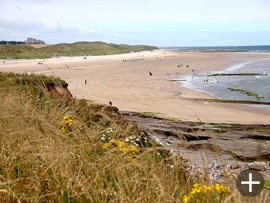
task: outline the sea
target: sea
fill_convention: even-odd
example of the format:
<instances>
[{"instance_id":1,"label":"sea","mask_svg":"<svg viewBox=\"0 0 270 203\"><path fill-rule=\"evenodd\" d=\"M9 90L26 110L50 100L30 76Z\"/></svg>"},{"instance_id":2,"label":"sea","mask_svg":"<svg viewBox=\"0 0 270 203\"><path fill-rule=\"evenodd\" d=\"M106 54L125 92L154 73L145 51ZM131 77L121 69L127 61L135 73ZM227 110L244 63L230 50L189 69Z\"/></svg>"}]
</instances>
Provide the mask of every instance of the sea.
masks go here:
<instances>
[{"instance_id":1,"label":"sea","mask_svg":"<svg viewBox=\"0 0 270 203\"><path fill-rule=\"evenodd\" d=\"M199 51L210 52L221 51L227 52L225 51L236 52L270 52L270 45L262 45L258 46L219 46L201 47L161 47L164 49L179 51Z\"/></svg>"},{"instance_id":2,"label":"sea","mask_svg":"<svg viewBox=\"0 0 270 203\"><path fill-rule=\"evenodd\" d=\"M229 100L256 101L266 102L270 102L270 54L268 58L244 62L236 64L232 66L228 67L222 71L216 71L206 72L202 74L195 74L191 76L187 76L182 84L185 87L202 91L206 92L211 95L217 98ZM174 47L169 48L170 50L181 51L198 51L209 52L214 51L257 52L270 52L270 46L230 46L228 47ZM210 76L214 74L224 74L219 76ZM240 75L223 75L226 74L242 74Z\"/></svg>"}]
</instances>

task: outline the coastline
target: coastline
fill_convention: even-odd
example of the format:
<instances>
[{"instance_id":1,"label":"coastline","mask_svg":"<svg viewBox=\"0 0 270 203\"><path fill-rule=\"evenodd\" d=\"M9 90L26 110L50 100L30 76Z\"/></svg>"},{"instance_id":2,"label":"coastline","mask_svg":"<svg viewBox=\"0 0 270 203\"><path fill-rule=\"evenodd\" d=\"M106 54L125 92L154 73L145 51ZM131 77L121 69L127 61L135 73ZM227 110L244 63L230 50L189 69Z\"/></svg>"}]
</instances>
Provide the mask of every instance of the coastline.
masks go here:
<instances>
[{"instance_id":1,"label":"coastline","mask_svg":"<svg viewBox=\"0 0 270 203\"><path fill-rule=\"evenodd\" d=\"M202 73L208 70L215 71L224 70L224 68L239 63L243 63L247 60L255 60L270 57L270 54L262 53L226 53L176 52L162 50L158 50L151 52L147 52L133 53L121 55L112 55L92 57L84 61L81 57L69 57L45 60L43 65L37 65L38 60L27 60L17 61L13 64L0 65L0 71L43 74L57 76L68 82L71 93L77 98L81 98L93 100L98 103L106 104L110 101L122 111L149 112L158 112L163 115L176 118L185 121L199 121L215 123L269 124L270 114L270 110L258 109L251 107L238 104L226 104L198 101L194 101L186 100L186 98L212 98L211 96L203 92L188 89L180 86L178 81L169 81L170 77L175 77L177 71L184 77L191 73L191 69L196 69L196 72ZM190 68L183 68L178 70L176 66L178 63L188 64ZM153 76L148 76L148 71L153 71ZM70 65L69 69L65 68L65 64ZM87 85L84 84L84 80L88 81ZM122 62L124 58L127 62Z\"/></svg>"},{"instance_id":2,"label":"coastline","mask_svg":"<svg viewBox=\"0 0 270 203\"><path fill-rule=\"evenodd\" d=\"M240 94L236 99L230 99L226 98L225 93L219 96L218 95L222 91L220 88L225 85L217 86L213 85L213 81L217 81L217 84L221 82L221 85L223 82L228 83L230 82L226 81L228 82L224 82L229 79L228 76L235 76L237 77L242 76L246 77L255 76L255 80L261 76L265 76L269 75L264 71L261 74L258 69L254 68L246 71L244 71L247 65L254 64L258 66L260 61L270 61L270 58L261 58L263 59L251 60L247 60L249 61L239 63L226 67L222 70L217 71L213 70L206 75L210 82L206 84L200 84L203 83L198 81L203 79L205 74L200 73L195 75L191 75L185 76L181 82L181 86L189 89L199 91L208 94L215 102L218 98L222 102L235 103L245 103L250 104L250 107L259 108L263 108L259 106L264 104L266 109L268 107L269 100L265 100L261 101L257 99L257 100L250 98L243 99ZM251 90L252 91L245 91L250 93L259 95ZM240 85L238 80L237 84L233 83L229 83L232 85ZM227 89L236 89L229 86L228 85ZM245 90L239 89L240 92ZM254 104L252 107L252 102Z\"/></svg>"}]
</instances>

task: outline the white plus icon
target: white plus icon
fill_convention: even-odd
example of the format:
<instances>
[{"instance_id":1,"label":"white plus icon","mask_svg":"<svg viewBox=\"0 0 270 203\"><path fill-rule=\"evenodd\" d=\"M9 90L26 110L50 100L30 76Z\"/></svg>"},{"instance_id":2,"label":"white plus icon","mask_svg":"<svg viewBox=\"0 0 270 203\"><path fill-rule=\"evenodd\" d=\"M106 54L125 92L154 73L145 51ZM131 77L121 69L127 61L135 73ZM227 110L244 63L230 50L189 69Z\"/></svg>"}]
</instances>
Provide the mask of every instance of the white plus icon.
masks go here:
<instances>
[{"instance_id":1,"label":"white plus icon","mask_svg":"<svg viewBox=\"0 0 270 203\"><path fill-rule=\"evenodd\" d=\"M252 181L252 173L249 173L249 181L241 181L241 184L249 185L249 191L251 194L252 190L252 186L256 184L256 185L260 184L260 181Z\"/></svg>"}]
</instances>

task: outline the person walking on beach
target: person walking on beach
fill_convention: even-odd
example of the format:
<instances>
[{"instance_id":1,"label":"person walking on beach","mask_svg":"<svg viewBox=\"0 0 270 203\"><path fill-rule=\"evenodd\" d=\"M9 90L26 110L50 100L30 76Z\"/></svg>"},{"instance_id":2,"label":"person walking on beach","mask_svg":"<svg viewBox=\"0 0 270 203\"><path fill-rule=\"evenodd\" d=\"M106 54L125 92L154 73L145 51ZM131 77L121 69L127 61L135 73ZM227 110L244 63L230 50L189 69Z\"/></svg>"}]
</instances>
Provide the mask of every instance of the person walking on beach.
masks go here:
<instances>
[{"instance_id":1,"label":"person walking on beach","mask_svg":"<svg viewBox=\"0 0 270 203\"><path fill-rule=\"evenodd\" d=\"M85 80L85 85L87 85L87 80Z\"/></svg>"},{"instance_id":2,"label":"person walking on beach","mask_svg":"<svg viewBox=\"0 0 270 203\"><path fill-rule=\"evenodd\" d=\"M207 72L204 78L204 83L208 83L208 72Z\"/></svg>"},{"instance_id":3,"label":"person walking on beach","mask_svg":"<svg viewBox=\"0 0 270 203\"><path fill-rule=\"evenodd\" d=\"M109 101L109 105L112 106L112 101Z\"/></svg>"},{"instance_id":4,"label":"person walking on beach","mask_svg":"<svg viewBox=\"0 0 270 203\"><path fill-rule=\"evenodd\" d=\"M195 70L193 68L192 70L192 80L194 78L195 74Z\"/></svg>"},{"instance_id":5,"label":"person walking on beach","mask_svg":"<svg viewBox=\"0 0 270 203\"><path fill-rule=\"evenodd\" d=\"M150 71L149 70L149 75L152 76L154 74Z\"/></svg>"}]
</instances>

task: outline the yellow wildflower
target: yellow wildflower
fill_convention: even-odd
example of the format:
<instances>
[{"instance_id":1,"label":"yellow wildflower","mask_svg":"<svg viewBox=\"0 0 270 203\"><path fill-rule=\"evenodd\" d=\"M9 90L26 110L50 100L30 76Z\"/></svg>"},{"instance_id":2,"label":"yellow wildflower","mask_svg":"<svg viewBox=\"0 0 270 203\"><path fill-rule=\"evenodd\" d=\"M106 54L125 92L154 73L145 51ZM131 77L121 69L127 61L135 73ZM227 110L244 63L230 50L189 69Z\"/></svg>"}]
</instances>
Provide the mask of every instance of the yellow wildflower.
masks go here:
<instances>
[{"instance_id":1,"label":"yellow wildflower","mask_svg":"<svg viewBox=\"0 0 270 203\"><path fill-rule=\"evenodd\" d=\"M107 149L106 150L111 148L111 143L104 143L102 146L103 149Z\"/></svg>"},{"instance_id":2,"label":"yellow wildflower","mask_svg":"<svg viewBox=\"0 0 270 203\"><path fill-rule=\"evenodd\" d=\"M71 117L66 115L66 116L63 117L63 120L61 126L61 130L64 135L66 133L72 131L75 126L75 122L74 121Z\"/></svg>"},{"instance_id":3,"label":"yellow wildflower","mask_svg":"<svg viewBox=\"0 0 270 203\"><path fill-rule=\"evenodd\" d=\"M183 203L189 203L190 201L190 197L186 195L184 195L183 199Z\"/></svg>"},{"instance_id":4,"label":"yellow wildflower","mask_svg":"<svg viewBox=\"0 0 270 203\"><path fill-rule=\"evenodd\" d=\"M66 132L66 130L64 126L61 127L61 131L64 135Z\"/></svg>"},{"instance_id":5,"label":"yellow wildflower","mask_svg":"<svg viewBox=\"0 0 270 203\"><path fill-rule=\"evenodd\" d=\"M190 193L189 194L184 196L183 198L183 202L186 203L193 202L197 199L199 198L203 198L202 201L203 202L207 200L207 202L209 197L214 198L210 201L213 202L220 201L220 198L225 198L225 195L227 195L230 193L230 189L226 187L219 184L211 185L210 186L199 184L194 184ZM213 195L214 193L214 197Z\"/></svg>"},{"instance_id":6,"label":"yellow wildflower","mask_svg":"<svg viewBox=\"0 0 270 203\"><path fill-rule=\"evenodd\" d=\"M130 145L129 147L130 151L130 153L135 154L139 153L139 151L138 147L134 145Z\"/></svg>"}]
</instances>

